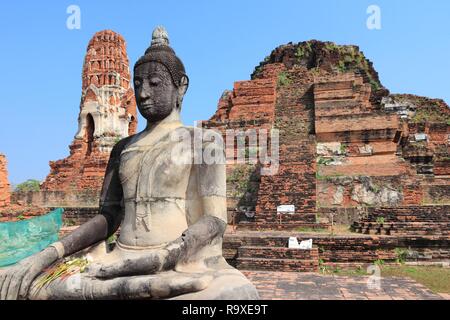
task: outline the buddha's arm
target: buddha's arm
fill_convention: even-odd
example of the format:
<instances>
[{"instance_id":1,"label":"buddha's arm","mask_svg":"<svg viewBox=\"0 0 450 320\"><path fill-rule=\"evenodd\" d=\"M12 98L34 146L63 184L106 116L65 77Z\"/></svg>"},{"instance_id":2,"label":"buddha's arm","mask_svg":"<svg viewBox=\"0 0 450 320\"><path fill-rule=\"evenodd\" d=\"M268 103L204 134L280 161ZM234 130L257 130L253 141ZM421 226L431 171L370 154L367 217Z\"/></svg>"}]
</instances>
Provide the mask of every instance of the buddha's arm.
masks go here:
<instances>
[{"instance_id":1,"label":"buddha's arm","mask_svg":"<svg viewBox=\"0 0 450 320\"><path fill-rule=\"evenodd\" d=\"M122 191L118 175L118 161L120 154L120 149L125 144L121 141L118 146L113 149L107 169L102 191L101 204L101 213L86 223L69 235L40 252L23 260L19 263L12 267L0 272L0 300L5 299L26 299L30 287L33 281L42 271L60 258L64 257L88 247L99 241L104 239L117 230L122 218L122 209L119 202L122 198Z\"/></svg>"},{"instance_id":2,"label":"buddha's arm","mask_svg":"<svg viewBox=\"0 0 450 320\"><path fill-rule=\"evenodd\" d=\"M123 215L123 210L121 203L123 197L123 193L118 174L120 154L126 142L126 139L121 141L113 148L108 164L103 184L100 201L100 214L91 219L67 236L62 239L57 243L53 245L58 251L59 257L67 256L84 249L102 240L106 239L116 231L120 225Z\"/></svg>"}]
</instances>

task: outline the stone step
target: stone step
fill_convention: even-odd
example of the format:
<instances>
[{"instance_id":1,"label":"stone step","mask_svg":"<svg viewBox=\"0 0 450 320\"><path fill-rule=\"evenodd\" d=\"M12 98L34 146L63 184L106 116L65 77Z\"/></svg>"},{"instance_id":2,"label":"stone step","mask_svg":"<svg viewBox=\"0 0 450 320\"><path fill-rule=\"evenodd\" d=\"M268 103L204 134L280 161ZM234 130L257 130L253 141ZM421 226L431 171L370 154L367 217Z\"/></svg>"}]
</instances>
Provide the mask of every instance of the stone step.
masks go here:
<instances>
[{"instance_id":1,"label":"stone step","mask_svg":"<svg viewBox=\"0 0 450 320\"><path fill-rule=\"evenodd\" d=\"M243 259L247 259L247 254L239 255L239 247L254 247L255 254L261 257L256 259L266 259L269 257L283 257L281 251L288 250L287 245L289 236L297 236L298 241L313 239L314 248L317 248L319 257L324 263L372 263L380 259L386 262L394 262L398 257L398 248L401 248L409 252L408 257L409 261L441 261L450 259L450 238L447 236L437 236L403 235L395 237L387 236L375 236L357 235L339 236L304 234L278 231L272 231L268 232L240 232L237 234L226 234L224 238L223 247L224 256L231 265L236 266L239 258ZM263 258L262 255L265 251L265 247L272 248L278 248L281 252L276 252ZM254 268L263 263L256 262ZM242 263L242 269L245 269L245 263Z\"/></svg>"},{"instance_id":2,"label":"stone step","mask_svg":"<svg viewBox=\"0 0 450 320\"><path fill-rule=\"evenodd\" d=\"M370 209L369 213L366 219L362 220L364 222L374 222L378 218L384 218L386 223L387 222L446 222L450 221L450 206L446 205L440 205L436 206L421 206L423 207L415 206L400 207L386 208L376 208Z\"/></svg>"},{"instance_id":3,"label":"stone step","mask_svg":"<svg viewBox=\"0 0 450 320\"><path fill-rule=\"evenodd\" d=\"M396 235L450 235L450 223L446 222L390 222L381 224L374 222L355 222L352 227L355 232L366 234Z\"/></svg>"},{"instance_id":4,"label":"stone step","mask_svg":"<svg viewBox=\"0 0 450 320\"><path fill-rule=\"evenodd\" d=\"M243 270L255 270L268 271L291 272L318 272L318 260L309 260L287 259L276 259L254 258L237 258L237 262L236 265L238 269Z\"/></svg>"},{"instance_id":5,"label":"stone step","mask_svg":"<svg viewBox=\"0 0 450 320\"><path fill-rule=\"evenodd\" d=\"M375 222L380 218L384 218L384 223L397 222L432 222L430 223L437 222L450 222L450 215L429 214L429 215L425 214L419 215L409 214L397 213L399 214L370 216L366 219L362 220L362 222Z\"/></svg>"},{"instance_id":6,"label":"stone step","mask_svg":"<svg viewBox=\"0 0 450 320\"><path fill-rule=\"evenodd\" d=\"M252 230L295 230L300 228L321 229L329 229L330 225L329 223L300 222L295 222L297 221L290 222L282 218L282 223L280 224L278 219L271 219L269 217L265 219L263 218L259 220L263 222L242 222L237 225L240 230L247 230L245 229ZM301 220L306 220L305 218Z\"/></svg>"},{"instance_id":7,"label":"stone step","mask_svg":"<svg viewBox=\"0 0 450 320\"><path fill-rule=\"evenodd\" d=\"M311 260L318 260L319 256L318 249L314 247L310 250L293 249L285 247L271 247L249 246L243 246L238 248L238 258L250 258L283 259Z\"/></svg>"}]
</instances>

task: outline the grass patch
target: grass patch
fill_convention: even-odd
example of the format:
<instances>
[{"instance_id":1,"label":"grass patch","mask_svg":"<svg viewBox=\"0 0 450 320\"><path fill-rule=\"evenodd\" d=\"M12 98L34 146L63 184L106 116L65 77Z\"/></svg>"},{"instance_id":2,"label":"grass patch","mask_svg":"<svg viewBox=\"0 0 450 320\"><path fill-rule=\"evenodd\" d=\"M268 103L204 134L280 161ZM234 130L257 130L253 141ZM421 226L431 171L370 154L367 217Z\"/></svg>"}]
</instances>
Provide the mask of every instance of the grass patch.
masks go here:
<instances>
[{"instance_id":1,"label":"grass patch","mask_svg":"<svg viewBox=\"0 0 450 320\"><path fill-rule=\"evenodd\" d=\"M410 278L425 286L435 293L450 293L450 268L444 268L436 266L419 266L397 265L378 265L381 269L381 277L405 277ZM342 276L369 276L364 268L359 268L357 269L346 269L332 270L333 273Z\"/></svg>"},{"instance_id":2,"label":"grass patch","mask_svg":"<svg viewBox=\"0 0 450 320\"><path fill-rule=\"evenodd\" d=\"M382 277L408 277L422 284L428 288L435 293L450 293L450 268L445 268L433 266L408 266L404 265L402 266L383 266L381 273Z\"/></svg>"}]
</instances>

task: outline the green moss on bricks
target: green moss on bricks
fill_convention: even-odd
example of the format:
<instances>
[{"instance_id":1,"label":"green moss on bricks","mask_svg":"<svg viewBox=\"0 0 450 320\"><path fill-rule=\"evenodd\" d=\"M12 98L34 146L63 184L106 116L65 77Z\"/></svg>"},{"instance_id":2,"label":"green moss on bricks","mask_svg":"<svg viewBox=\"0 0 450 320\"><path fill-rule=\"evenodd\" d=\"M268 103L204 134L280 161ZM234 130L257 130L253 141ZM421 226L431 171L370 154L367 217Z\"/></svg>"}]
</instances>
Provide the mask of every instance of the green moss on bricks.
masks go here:
<instances>
[{"instance_id":1,"label":"green moss on bricks","mask_svg":"<svg viewBox=\"0 0 450 320\"><path fill-rule=\"evenodd\" d=\"M278 76L278 80L277 83L278 87L286 86L287 85L291 84L291 79L289 79L287 72L280 72Z\"/></svg>"},{"instance_id":2,"label":"green moss on bricks","mask_svg":"<svg viewBox=\"0 0 450 320\"><path fill-rule=\"evenodd\" d=\"M358 47L351 45L339 45L332 42L325 42L314 40L309 41L301 42L295 44L291 43L279 46L255 68L252 78L260 75L265 65L273 63L283 63L288 69L298 66L305 67L316 73L315 69L338 72L342 73L349 72L356 72L362 74L366 82L371 84L373 91L378 91L384 88L378 78L377 74L369 60L366 59L363 52L360 51ZM278 85L285 85L290 82L282 75Z\"/></svg>"},{"instance_id":3,"label":"green moss on bricks","mask_svg":"<svg viewBox=\"0 0 450 320\"><path fill-rule=\"evenodd\" d=\"M312 52L312 47L310 42L304 42L300 44L299 45L296 50L295 55L297 59L299 62L304 59L308 57Z\"/></svg>"},{"instance_id":4,"label":"green moss on bricks","mask_svg":"<svg viewBox=\"0 0 450 320\"><path fill-rule=\"evenodd\" d=\"M231 174L227 178L227 184L230 188L229 187L230 196L234 198L240 198L244 196L247 191L251 190L255 191L255 187L250 183L252 183L251 178L252 174L255 170L255 165L239 165L234 168Z\"/></svg>"},{"instance_id":5,"label":"green moss on bricks","mask_svg":"<svg viewBox=\"0 0 450 320\"><path fill-rule=\"evenodd\" d=\"M443 113L435 106L431 105L428 106L420 108L417 109L415 115L411 118L412 122L416 123L431 122L444 122L448 124L446 125L450 125L450 116Z\"/></svg>"}]
</instances>

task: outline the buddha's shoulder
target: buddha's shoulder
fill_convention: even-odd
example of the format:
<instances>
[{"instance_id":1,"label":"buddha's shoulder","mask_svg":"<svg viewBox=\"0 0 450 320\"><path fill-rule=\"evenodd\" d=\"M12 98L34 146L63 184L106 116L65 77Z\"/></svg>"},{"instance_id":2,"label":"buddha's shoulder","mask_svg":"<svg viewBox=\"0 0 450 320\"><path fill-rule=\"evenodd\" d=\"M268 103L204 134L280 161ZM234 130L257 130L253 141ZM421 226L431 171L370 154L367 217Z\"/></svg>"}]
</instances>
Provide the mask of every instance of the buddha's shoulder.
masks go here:
<instances>
[{"instance_id":1,"label":"buddha's shoulder","mask_svg":"<svg viewBox=\"0 0 450 320\"><path fill-rule=\"evenodd\" d=\"M111 157L116 157L120 156L121 152L134 141L137 136L137 134L133 134L120 140L120 141L116 143L111 152Z\"/></svg>"},{"instance_id":2,"label":"buddha's shoulder","mask_svg":"<svg viewBox=\"0 0 450 320\"><path fill-rule=\"evenodd\" d=\"M223 139L221 133L217 130L210 129L198 127L187 126L183 126L178 128L173 132L181 136L189 137L193 142L195 138L201 141L203 145L206 144L223 144Z\"/></svg>"}]
</instances>

